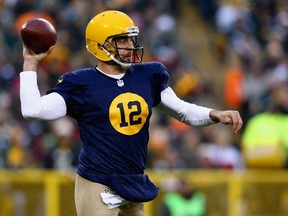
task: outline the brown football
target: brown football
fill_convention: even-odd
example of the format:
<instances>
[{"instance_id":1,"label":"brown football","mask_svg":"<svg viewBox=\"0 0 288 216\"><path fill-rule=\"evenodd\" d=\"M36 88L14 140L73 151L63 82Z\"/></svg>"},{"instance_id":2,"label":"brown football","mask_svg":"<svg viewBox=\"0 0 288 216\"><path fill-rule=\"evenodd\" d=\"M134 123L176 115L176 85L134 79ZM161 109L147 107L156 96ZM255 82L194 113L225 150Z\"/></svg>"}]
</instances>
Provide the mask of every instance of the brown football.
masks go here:
<instances>
[{"instance_id":1,"label":"brown football","mask_svg":"<svg viewBox=\"0 0 288 216\"><path fill-rule=\"evenodd\" d=\"M46 20L42 18L33 18L24 23L22 27L21 26L20 34L23 42L29 49L38 54L38 53L42 53L47 51L50 47L56 44L57 38L57 33L54 27L51 23Z\"/></svg>"}]
</instances>

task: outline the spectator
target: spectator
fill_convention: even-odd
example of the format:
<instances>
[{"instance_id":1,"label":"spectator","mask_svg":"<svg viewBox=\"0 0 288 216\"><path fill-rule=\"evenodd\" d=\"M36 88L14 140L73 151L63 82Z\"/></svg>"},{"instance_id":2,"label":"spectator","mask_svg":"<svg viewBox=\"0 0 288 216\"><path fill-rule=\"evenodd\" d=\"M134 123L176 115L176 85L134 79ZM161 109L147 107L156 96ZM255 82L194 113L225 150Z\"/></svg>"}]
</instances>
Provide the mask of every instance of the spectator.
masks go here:
<instances>
[{"instance_id":1,"label":"spectator","mask_svg":"<svg viewBox=\"0 0 288 216\"><path fill-rule=\"evenodd\" d=\"M287 132L288 124L288 87L286 82L284 82L275 86L272 91L272 107L264 112L257 114L251 118L248 122L243 134L242 141L242 146L243 152L245 159L248 168L282 168L287 167L288 145L288 136Z\"/></svg>"},{"instance_id":2,"label":"spectator","mask_svg":"<svg viewBox=\"0 0 288 216\"><path fill-rule=\"evenodd\" d=\"M233 170L242 169L245 167L240 150L235 146L231 137L226 129L220 126L218 128L217 126L214 128L209 128L209 141L200 145L199 150L199 155L200 165L206 165L201 168L223 169L229 169Z\"/></svg>"},{"instance_id":3,"label":"spectator","mask_svg":"<svg viewBox=\"0 0 288 216\"><path fill-rule=\"evenodd\" d=\"M207 206L206 195L202 192L198 191L195 187L191 186L188 182L182 181L181 180L176 187L175 191L171 191L165 194L163 200L163 205L160 212L159 216L205 216L207 212Z\"/></svg>"}]
</instances>

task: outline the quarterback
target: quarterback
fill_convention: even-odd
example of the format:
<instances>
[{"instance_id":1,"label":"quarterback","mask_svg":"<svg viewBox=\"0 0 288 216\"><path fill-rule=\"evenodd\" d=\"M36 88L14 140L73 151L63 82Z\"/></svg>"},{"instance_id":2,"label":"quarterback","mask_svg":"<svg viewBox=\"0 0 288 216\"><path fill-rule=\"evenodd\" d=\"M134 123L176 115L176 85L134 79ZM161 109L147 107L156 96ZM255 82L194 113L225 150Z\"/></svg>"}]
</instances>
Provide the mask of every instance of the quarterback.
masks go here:
<instances>
[{"instance_id":1,"label":"quarterback","mask_svg":"<svg viewBox=\"0 0 288 216\"><path fill-rule=\"evenodd\" d=\"M22 115L26 118L34 118L50 120L60 118L67 115L75 119L78 125L83 146L80 153L75 184L75 201L78 216L111 216L122 215L145 216L143 203L154 199L158 193L158 187L153 184L145 173L147 154L147 145L149 138L149 120L152 114L152 108L156 107L171 116L189 125L198 126L205 126L220 122L224 124L231 124L233 133L237 133L241 129L242 121L238 111L230 110L221 111L189 103L179 99L168 85L169 76L165 68L161 63L155 62L142 63L143 47L136 42L139 31L129 16L119 11L109 10L96 15L88 24L86 28L86 41L87 49L97 60L97 66L84 68L69 72L60 77L56 86L47 91L46 95L40 95L37 83L37 66L40 61L52 52L53 46L46 53L36 54L23 45L23 70L20 74L20 94Z\"/></svg>"}]
</instances>

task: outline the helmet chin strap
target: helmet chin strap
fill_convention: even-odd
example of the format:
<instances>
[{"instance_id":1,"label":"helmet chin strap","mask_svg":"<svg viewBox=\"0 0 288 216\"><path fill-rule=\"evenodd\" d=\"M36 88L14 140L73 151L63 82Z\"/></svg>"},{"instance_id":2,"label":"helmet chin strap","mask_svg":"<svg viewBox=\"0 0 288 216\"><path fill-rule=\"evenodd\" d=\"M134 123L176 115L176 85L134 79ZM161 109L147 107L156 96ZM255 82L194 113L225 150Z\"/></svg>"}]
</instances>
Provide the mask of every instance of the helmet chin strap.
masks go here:
<instances>
[{"instance_id":1,"label":"helmet chin strap","mask_svg":"<svg viewBox=\"0 0 288 216\"><path fill-rule=\"evenodd\" d=\"M127 70L131 65L131 63L124 63L115 58L109 51L102 46L103 51L104 50L108 57L109 57L115 62L121 66L124 70Z\"/></svg>"}]
</instances>

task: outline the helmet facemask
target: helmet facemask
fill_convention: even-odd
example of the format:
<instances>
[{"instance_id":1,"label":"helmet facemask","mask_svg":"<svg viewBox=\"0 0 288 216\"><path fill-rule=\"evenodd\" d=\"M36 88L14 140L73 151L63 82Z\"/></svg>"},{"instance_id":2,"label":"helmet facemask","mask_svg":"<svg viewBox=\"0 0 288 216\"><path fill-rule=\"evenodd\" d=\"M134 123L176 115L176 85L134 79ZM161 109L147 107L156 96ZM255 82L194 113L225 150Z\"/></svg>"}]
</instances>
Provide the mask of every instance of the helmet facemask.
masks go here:
<instances>
[{"instance_id":1,"label":"helmet facemask","mask_svg":"<svg viewBox=\"0 0 288 216\"><path fill-rule=\"evenodd\" d=\"M138 34L139 31L137 27L133 27L128 29L127 33L115 35L108 37L105 42L102 46L102 48L106 53L114 62L118 64L124 69L128 69L131 65L133 63L137 63L142 62L142 61L144 50L142 46L138 44L137 40ZM128 48L123 46L119 44L119 41L123 39L124 40L128 38L132 41L133 46ZM120 54L121 50L125 50L128 54L130 51L130 55L124 56L124 59Z\"/></svg>"}]
</instances>

